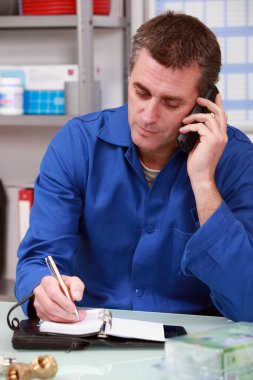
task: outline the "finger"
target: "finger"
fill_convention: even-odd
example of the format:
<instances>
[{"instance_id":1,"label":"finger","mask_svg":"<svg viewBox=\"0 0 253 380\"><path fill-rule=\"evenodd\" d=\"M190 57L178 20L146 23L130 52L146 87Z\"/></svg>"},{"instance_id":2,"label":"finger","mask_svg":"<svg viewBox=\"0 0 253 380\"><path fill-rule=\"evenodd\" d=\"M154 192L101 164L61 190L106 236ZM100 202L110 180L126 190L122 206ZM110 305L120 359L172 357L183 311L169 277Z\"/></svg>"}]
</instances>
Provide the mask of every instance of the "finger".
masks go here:
<instances>
[{"instance_id":1,"label":"finger","mask_svg":"<svg viewBox=\"0 0 253 380\"><path fill-rule=\"evenodd\" d=\"M71 298L76 301L80 301L83 297L84 290L85 286L81 279L75 276L71 277L65 276L63 276L64 281L66 285L69 289Z\"/></svg>"},{"instance_id":2,"label":"finger","mask_svg":"<svg viewBox=\"0 0 253 380\"><path fill-rule=\"evenodd\" d=\"M221 100L221 95L218 93L213 101L207 98L199 96L196 101L197 103L198 104L202 106L207 108L209 111L213 111L213 108L215 111L215 107L216 105L220 98Z\"/></svg>"},{"instance_id":3,"label":"finger","mask_svg":"<svg viewBox=\"0 0 253 380\"><path fill-rule=\"evenodd\" d=\"M203 114L195 114L191 119L187 121L187 125L188 124L194 123L192 124L200 123L205 124L208 129L215 131L215 127L217 127L217 122L215 114L212 111L211 113Z\"/></svg>"},{"instance_id":4,"label":"finger","mask_svg":"<svg viewBox=\"0 0 253 380\"><path fill-rule=\"evenodd\" d=\"M183 124L186 124L180 128L184 128L187 125L199 123L203 123L204 124L208 122L209 126L209 127L217 122L215 113L213 112L211 113L202 113L192 114L183 119Z\"/></svg>"},{"instance_id":5,"label":"finger","mask_svg":"<svg viewBox=\"0 0 253 380\"><path fill-rule=\"evenodd\" d=\"M227 141L227 136L226 134L218 133L217 134L213 133L213 131L208 128L207 128L206 124L200 123L196 123L198 124L190 124L186 130L184 131L185 133L192 132L198 132L199 136L199 142L203 142L208 141L209 146L215 146L217 147L221 145L225 145ZM182 129L185 128L184 126Z\"/></svg>"},{"instance_id":6,"label":"finger","mask_svg":"<svg viewBox=\"0 0 253 380\"><path fill-rule=\"evenodd\" d=\"M196 126L196 122L199 122L199 124L205 125L207 129L209 129L212 133L214 135L219 139L223 139L223 137L225 141L227 135L226 131L227 127L227 123L225 111L221 110L221 114L224 113L224 115L220 116L217 115L212 112L207 114L201 114L189 115L191 116L183 121L186 122L187 120L187 125L180 128L180 132L183 133L187 133L191 131L196 131ZM195 123L195 126L192 130L191 125L194 125ZM197 130L198 131L200 135L201 133L197 128ZM202 126L202 131L204 132L203 128Z\"/></svg>"},{"instance_id":7,"label":"finger","mask_svg":"<svg viewBox=\"0 0 253 380\"><path fill-rule=\"evenodd\" d=\"M219 123L221 130L222 128L225 132L227 129L227 115L223 107L222 99L220 93L219 96L217 100L217 104L218 108L216 112L214 112L215 114L215 116Z\"/></svg>"},{"instance_id":8,"label":"finger","mask_svg":"<svg viewBox=\"0 0 253 380\"><path fill-rule=\"evenodd\" d=\"M214 133L213 122L212 120L209 124L206 120L206 122L202 122L198 121L200 122L192 123L185 125L179 129L180 133L197 132L200 134L198 135L206 135L209 130L210 133ZM209 119L212 118L213 120L213 116L209 115ZM202 119L203 121L203 118Z\"/></svg>"},{"instance_id":9,"label":"finger","mask_svg":"<svg viewBox=\"0 0 253 380\"><path fill-rule=\"evenodd\" d=\"M226 127L227 123L227 116L223 107L222 97L220 93L219 93L216 95L215 102L213 102L207 99L203 98L197 98L197 102L199 105L207 107L210 112L210 113L214 113L215 115L216 120L218 121L221 127Z\"/></svg>"},{"instance_id":10,"label":"finger","mask_svg":"<svg viewBox=\"0 0 253 380\"><path fill-rule=\"evenodd\" d=\"M223 108L223 106L222 97L220 93L218 94L217 95L215 99L215 103L219 108Z\"/></svg>"},{"instance_id":11,"label":"finger","mask_svg":"<svg viewBox=\"0 0 253 380\"><path fill-rule=\"evenodd\" d=\"M213 129L206 127L208 126L204 123L198 122L199 123L189 124L188 124L180 128L180 133L198 132L201 135L206 135L208 131L210 134L212 130Z\"/></svg>"},{"instance_id":12,"label":"finger","mask_svg":"<svg viewBox=\"0 0 253 380\"><path fill-rule=\"evenodd\" d=\"M86 311L82 309L83 310L78 310L79 318L80 321L84 320L87 313Z\"/></svg>"}]
</instances>

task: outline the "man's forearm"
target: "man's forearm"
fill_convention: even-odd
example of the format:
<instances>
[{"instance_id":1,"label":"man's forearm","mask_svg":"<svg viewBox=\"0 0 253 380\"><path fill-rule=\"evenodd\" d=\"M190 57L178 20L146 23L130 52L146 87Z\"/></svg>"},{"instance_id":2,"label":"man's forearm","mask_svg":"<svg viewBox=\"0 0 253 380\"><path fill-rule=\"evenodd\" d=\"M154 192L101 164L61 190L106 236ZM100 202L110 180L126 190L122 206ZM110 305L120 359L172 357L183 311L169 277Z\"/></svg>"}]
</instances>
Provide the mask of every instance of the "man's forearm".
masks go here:
<instances>
[{"instance_id":1,"label":"man's forearm","mask_svg":"<svg viewBox=\"0 0 253 380\"><path fill-rule=\"evenodd\" d=\"M209 218L220 206L222 202L221 196L214 182L203 182L196 184L192 184L192 186L196 202L197 209L200 225L203 225Z\"/></svg>"}]
</instances>

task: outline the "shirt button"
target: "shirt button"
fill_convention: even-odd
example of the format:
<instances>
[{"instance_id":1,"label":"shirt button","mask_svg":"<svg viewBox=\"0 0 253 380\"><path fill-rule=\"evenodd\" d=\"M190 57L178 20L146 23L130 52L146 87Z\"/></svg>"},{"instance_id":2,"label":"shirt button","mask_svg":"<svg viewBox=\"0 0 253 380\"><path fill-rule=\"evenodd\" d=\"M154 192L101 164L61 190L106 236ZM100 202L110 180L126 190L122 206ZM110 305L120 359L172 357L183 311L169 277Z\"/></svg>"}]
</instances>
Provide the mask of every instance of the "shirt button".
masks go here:
<instances>
[{"instance_id":1,"label":"shirt button","mask_svg":"<svg viewBox=\"0 0 253 380\"><path fill-rule=\"evenodd\" d=\"M153 225L150 225L146 226L146 230L145 228L146 232L146 233L151 234L154 232L154 226Z\"/></svg>"},{"instance_id":2,"label":"shirt button","mask_svg":"<svg viewBox=\"0 0 253 380\"><path fill-rule=\"evenodd\" d=\"M144 293L142 289L136 289L135 292L136 292L136 296L138 297L142 297Z\"/></svg>"}]
</instances>

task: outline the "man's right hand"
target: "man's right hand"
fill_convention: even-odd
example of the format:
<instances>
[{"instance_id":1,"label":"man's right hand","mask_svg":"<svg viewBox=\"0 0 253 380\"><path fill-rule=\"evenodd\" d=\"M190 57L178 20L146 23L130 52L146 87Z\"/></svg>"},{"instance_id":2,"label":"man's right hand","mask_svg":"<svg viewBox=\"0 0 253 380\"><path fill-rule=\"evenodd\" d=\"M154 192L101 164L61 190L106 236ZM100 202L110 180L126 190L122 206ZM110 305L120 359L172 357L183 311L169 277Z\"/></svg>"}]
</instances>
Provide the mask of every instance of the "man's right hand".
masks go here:
<instances>
[{"instance_id":1,"label":"man's right hand","mask_svg":"<svg viewBox=\"0 0 253 380\"><path fill-rule=\"evenodd\" d=\"M37 314L38 318L49 321L70 323L73 322L77 322L77 318L75 314L75 306L74 301L80 301L82 299L85 287L83 282L77 277L63 276L62 277L69 291L70 296L73 301L70 300L68 299L62 291L58 282L53 276L47 276L43 278L40 284L34 290L34 300L33 304ZM80 320L84 319L85 315L85 310L78 311Z\"/></svg>"}]
</instances>

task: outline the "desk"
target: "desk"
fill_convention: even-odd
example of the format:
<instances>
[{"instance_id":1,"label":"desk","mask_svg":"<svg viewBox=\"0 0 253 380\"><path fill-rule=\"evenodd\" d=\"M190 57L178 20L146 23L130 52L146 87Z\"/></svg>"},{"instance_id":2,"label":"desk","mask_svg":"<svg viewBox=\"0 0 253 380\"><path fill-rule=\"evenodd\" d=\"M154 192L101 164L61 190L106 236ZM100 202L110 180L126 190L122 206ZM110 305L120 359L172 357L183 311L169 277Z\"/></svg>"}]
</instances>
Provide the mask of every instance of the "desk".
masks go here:
<instances>
[{"instance_id":1,"label":"desk","mask_svg":"<svg viewBox=\"0 0 253 380\"><path fill-rule=\"evenodd\" d=\"M163 357L163 348L156 347L152 348L148 347L142 348L113 347L102 345L99 345L88 348L87 350L67 352L59 351L50 351L57 361L59 369L55 380L86 380L99 379L122 380L126 379L131 380L154 380L164 380L167 378L166 374L155 366ZM183 325L186 329L188 333L198 332L225 325L229 321L222 317L213 317L173 314L144 312L113 310L113 315L122 318L138 319L174 325ZM31 362L35 356L49 354L49 351L14 350L11 343L12 332L9 328L6 321L7 312L14 303L8 302L0 302L0 353L8 357L14 357L20 362ZM25 318L21 308L14 310L11 316L21 319Z\"/></svg>"}]
</instances>

